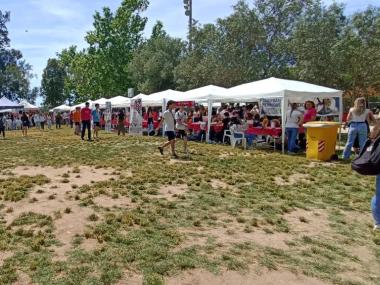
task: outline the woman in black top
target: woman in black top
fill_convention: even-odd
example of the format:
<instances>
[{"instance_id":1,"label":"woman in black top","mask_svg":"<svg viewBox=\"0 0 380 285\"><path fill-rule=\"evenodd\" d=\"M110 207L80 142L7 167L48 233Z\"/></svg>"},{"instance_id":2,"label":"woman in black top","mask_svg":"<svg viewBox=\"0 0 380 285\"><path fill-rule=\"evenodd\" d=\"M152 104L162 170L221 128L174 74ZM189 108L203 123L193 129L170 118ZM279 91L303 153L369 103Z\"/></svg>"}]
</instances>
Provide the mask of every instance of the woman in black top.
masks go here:
<instances>
[{"instance_id":1,"label":"woman in black top","mask_svg":"<svg viewBox=\"0 0 380 285\"><path fill-rule=\"evenodd\" d=\"M23 112L21 117L22 127L22 136L27 136L27 132L29 125L30 124L28 115L24 112Z\"/></svg>"}]
</instances>

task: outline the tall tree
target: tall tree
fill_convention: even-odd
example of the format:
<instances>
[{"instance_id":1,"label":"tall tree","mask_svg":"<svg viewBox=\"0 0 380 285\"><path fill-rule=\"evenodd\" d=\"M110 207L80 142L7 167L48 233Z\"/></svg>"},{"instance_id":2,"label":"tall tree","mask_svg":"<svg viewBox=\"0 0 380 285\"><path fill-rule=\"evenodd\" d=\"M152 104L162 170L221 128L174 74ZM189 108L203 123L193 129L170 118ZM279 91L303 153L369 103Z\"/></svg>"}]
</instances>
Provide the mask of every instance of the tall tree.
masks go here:
<instances>
[{"instance_id":1,"label":"tall tree","mask_svg":"<svg viewBox=\"0 0 380 285\"><path fill-rule=\"evenodd\" d=\"M66 76L64 68L60 63L59 60L53 58L48 60L47 66L43 72L41 86L41 94L44 99L44 105L48 107L54 107L63 104L68 98L65 96L64 89L65 78Z\"/></svg>"},{"instance_id":2,"label":"tall tree","mask_svg":"<svg viewBox=\"0 0 380 285\"><path fill-rule=\"evenodd\" d=\"M103 8L103 14L96 12L94 19L94 30L87 34L86 39L89 45L88 54L91 58L81 63L91 62L92 68L88 70L86 79L91 82L90 87L86 93L94 97L103 96L108 97L122 94L126 94L128 89L131 85L130 74L128 67L134 52L139 46L142 40L142 35L147 21L147 17L142 17L141 14L148 6L148 0L124 0L114 15L109 8Z\"/></svg>"},{"instance_id":3,"label":"tall tree","mask_svg":"<svg viewBox=\"0 0 380 285\"><path fill-rule=\"evenodd\" d=\"M179 64L182 53L185 47L184 43L179 39L172 38L164 31L162 23L158 22L153 29L151 38L147 41L134 53L133 58L129 66L129 70L131 70L131 78L139 91L147 94L168 89L175 89L174 74L174 69Z\"/></svg>"}]
</instances>

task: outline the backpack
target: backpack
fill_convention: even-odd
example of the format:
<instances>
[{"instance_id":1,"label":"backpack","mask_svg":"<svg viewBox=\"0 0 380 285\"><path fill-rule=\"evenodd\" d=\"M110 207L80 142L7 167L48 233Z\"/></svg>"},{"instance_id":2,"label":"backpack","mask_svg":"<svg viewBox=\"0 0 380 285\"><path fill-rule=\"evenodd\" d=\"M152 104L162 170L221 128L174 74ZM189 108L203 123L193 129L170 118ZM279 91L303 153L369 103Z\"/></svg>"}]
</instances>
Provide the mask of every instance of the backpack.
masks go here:
<instances>
[{"instance_id":1,"label":"backpack","mask_svg":"<svg viewBox=\"0 0 380 285\"><path fill-rule=\"evenodd\" d=\"M374 176L376 175L380 175L380 137L373 141L368 139L358 157L353 160L351 164L351 168L357 172L362 175L370 175Z\"/></svg>"}]
</instances>

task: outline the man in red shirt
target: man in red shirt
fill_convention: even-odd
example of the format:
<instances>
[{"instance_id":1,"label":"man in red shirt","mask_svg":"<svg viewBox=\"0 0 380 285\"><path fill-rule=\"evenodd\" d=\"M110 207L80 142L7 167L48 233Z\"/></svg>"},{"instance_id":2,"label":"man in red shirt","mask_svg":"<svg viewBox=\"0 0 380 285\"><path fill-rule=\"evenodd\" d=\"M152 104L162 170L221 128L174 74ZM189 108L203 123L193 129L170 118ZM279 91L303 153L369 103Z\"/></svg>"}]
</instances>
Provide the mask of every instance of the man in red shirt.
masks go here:
<instances>
[{"instance_id":1,"label":"man in red shirt","mask_svg":"<svg viewBox=\"0 0 380 285\"><path fill-rule=\"evenodd\" d=\"M82 130L81 135L81 139L84 140L85 132L87 127L88 133L88 140L91 141L91 110L89 107L89 102L86 102L85 106L86 107L81 109Z\"/></svg>"}]
</instances>

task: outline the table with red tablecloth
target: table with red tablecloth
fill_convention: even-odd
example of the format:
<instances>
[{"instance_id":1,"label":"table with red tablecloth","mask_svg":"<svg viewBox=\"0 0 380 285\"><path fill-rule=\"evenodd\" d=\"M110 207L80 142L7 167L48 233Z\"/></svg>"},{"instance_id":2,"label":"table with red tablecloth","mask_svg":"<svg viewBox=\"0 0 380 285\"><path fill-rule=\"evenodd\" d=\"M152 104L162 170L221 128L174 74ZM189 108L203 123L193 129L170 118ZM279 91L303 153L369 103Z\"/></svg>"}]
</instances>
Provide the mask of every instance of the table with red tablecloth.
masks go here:
<instances>
[{"instance_id":1,"label":"table with red tablecloth","mask_svg":"<svg viewBox=\"0 0 380 285\"><path fill-rule=\"evenodd\" d=\"M196 122L194 123L189 123L188 125L188 129L193 130L193 132L198 132L202 130L207 130L207 124L203 123L203 126L201 122ZM223 124L213 123L211 125L211 130L212 130L217 133L223 131Z\"/></svg>"},{"instance_id":2,"label":"table with red tablecloth","mask_svg":"<svg viewBox=\"0 0 380 285\"><path fill-rule=\"evenodd\" d=\"M245 134L251 135L264 136L280 137L282 132L282 128L272 128L254 127L249 127L245 132Z\"/></svg>"}]
</instances>

